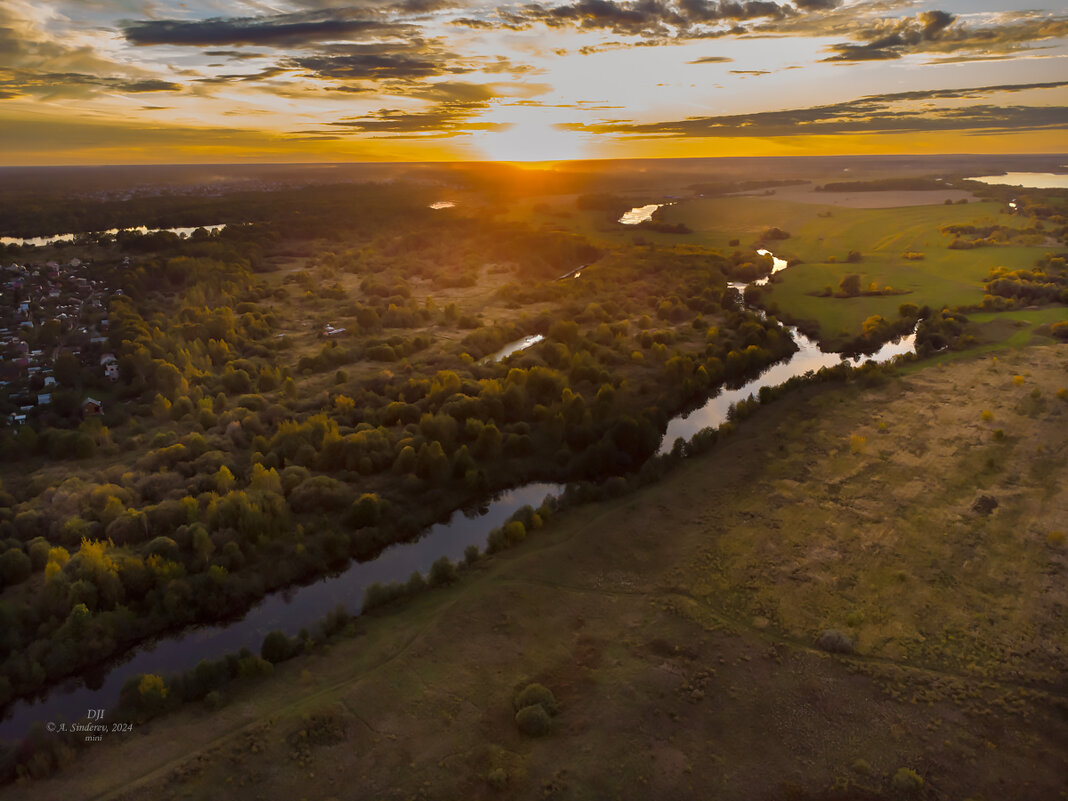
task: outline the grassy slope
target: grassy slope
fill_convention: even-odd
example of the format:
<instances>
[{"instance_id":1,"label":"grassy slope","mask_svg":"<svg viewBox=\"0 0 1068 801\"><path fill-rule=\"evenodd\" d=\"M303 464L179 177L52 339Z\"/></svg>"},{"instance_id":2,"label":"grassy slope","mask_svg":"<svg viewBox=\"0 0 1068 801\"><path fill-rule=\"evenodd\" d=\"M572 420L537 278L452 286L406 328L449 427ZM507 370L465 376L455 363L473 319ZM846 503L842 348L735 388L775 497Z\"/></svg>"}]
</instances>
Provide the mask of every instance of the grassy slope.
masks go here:
<instances>
[{"instance_id":1,"label":"grassy slope","mask_svg":"<svg viewBox=\"0 0 1068 801\"><path fill-rule=\"evenodd\" d=\"M428 594L400 612L360 622L361 636L284 665L260 687L241 689L218 714L194 707L92 749L57 779L15 790L12 798L217 799L324 798L813 798L844 782L886 794L889 774L906 765L926 776L925 797L1054 798L1068 774L1065 676L1068 630L1065 546L1048 544L1048 533L1068 520L1068 404L1054 396L1068 381L1066 347L1046 345L924 370L881 388L815 388L763 409L718 448L636 495L573 510L515 550L485 561L457 587ZM541 680L563 704L552 735L539 741L520 738L510 718L513 687L524 680ZM832 626L857 639L859 657L831 658L812 647L816 633ZM313 746L319 728L306 716L326 713L346 727L342 740ZM970 511L977 494L992 494L1000 504L989 518ZM494 791L485 778L498 767L509 776L504 791Z\"/></svg>"}]
</instances>

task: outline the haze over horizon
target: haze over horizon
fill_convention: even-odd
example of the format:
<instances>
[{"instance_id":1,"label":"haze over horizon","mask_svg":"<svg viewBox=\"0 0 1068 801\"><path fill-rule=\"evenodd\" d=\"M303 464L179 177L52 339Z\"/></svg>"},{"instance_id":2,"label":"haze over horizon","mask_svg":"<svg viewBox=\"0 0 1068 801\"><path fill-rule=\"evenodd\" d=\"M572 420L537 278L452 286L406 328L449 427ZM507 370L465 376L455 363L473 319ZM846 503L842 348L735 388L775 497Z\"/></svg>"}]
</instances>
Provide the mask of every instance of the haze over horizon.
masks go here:
<instances>
[{"instance_id":1,"label":"haze over horizon","mask_svg":"<svg viewBox=\"0 0 1068 801\"><path fill-rule=\"evenodd\" d=\"M1068 13L1032 8L1023 2L883 0L873 2L729 0L555 0L521 3L456 0L371 0L360 5L332 0L190 0L177 7L151 0L8 0L0 10L0 164L26 165L388 161L527 161L608 158L966 153L1051 153L1065 150L1068 80L1061 80L1068 55Z\"/></svg>"}]
</instances>

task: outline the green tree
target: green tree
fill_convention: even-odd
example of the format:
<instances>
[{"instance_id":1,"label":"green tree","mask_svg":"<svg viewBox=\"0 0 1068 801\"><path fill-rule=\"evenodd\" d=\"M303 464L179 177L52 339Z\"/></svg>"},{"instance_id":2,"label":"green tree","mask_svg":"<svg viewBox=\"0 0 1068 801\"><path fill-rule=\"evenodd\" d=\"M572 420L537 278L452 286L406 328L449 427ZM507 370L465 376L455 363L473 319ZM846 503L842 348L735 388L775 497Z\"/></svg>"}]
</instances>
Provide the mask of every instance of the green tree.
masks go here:
<instances>
[{"instance_id":1,"label":"green tree","mask_svg":"<svg viewBox=\"0 0 1068 801\"><path fill-rule=\"evenodd\" d=\"M848 297L853 297L858 295L860 291L861 281L859 274L847 274L840 280L839 288L842 294Z\"/></svg>"}]
</instances>

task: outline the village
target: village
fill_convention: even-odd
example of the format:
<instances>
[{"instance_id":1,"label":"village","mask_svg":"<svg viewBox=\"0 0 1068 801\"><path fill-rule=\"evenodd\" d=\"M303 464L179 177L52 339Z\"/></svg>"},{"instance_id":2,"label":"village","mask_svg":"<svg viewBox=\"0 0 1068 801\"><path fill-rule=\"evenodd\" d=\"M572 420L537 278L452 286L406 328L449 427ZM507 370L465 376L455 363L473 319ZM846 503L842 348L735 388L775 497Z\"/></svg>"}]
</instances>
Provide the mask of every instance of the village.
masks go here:
<instances>
[{"instance_id":1,"label":"village","mask_svg":"<svg viewBox=\"0 0 1068 801\"><path fill-rule=\"evenodd\" d=\"M110 290L90 264L74 256L64 263L55 260L39 263L13 261L0 267L0 424L14 426L56 425L103 412L100 390L120 379L117 357L109 351L107 301Z\"/></svg>"}]
</instances>

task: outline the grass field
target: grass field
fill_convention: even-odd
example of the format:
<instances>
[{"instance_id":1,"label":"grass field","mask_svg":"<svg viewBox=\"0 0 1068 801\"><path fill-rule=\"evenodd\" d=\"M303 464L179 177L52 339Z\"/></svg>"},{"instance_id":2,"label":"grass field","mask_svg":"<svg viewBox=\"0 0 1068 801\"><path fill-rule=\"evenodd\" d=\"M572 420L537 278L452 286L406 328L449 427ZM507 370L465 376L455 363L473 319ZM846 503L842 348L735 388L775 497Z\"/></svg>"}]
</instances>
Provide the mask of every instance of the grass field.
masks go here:
<instances>
[{"instance_id":1,"label":"grass field","mask_svg":"<svg viewBox=\"0 0 1068 801\"><path fill-rule=\"evenodd\" d=\"M1062 794L1068 769L1066 545L1058 535L1068 516L1068 404L1055 393L1068 384L1068 354L1061 344L927 368L877 387L812 387L763 408L709 454L689 460L660 482L636 494L570 510L514 550L482 561L455 587L426 594L404 609L359 621L359 635L279 666L272 679L235 690L218 713L192 706L121 738L96 744L58 778L12 789L12 799L262 799L703 798L734 799L899 798L891 779L903 767L925 780L916 798L1049 799ZM512 694L526 681L541 681L562 705L548 737L526 739L513 724ZM838 629L855 644L855 653L833 656L815 646L818 634ZM983 495L998 503L988 514L974 504Z\"/></svg>"},{"instance_id":2,"label":"grass field","mask_svg":"<svg viewBox=\"0 0 1068 801\"><path fill-rule=\"evenodd\" d=\"M835 208L790 203L772 198L734 198L690 201L661 211L666 222L684 222L695 230L695 239L722 248L726 237L741 237L744 244L772 225L792 233L790 239L772 245L776 255L802 261L776 277L766 298L793 318L817 320L825 339L847 339L859 334L863 321L874 313L895 320L899 305L905 302L935 307L979 304L983 296L983 280L991 269L1002 266L1014 269L1030 267L1049 248L1016 246L953 250L947 248L953 238L941 234L940 227L953 224L1027 226L1028 220L1000 213L999 203L979 203L872 209ZM818 297L828 287L836 291L844 274L859 273L862 285L890 286L906 294L847 298ZM860 263L845 263L850 250L863 254ZM910 251L924 254L924 260L906 260L903 254Z\"/></svg>"}]
</instances>

